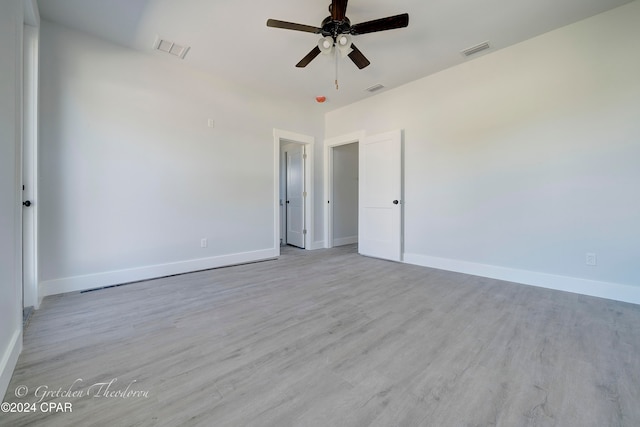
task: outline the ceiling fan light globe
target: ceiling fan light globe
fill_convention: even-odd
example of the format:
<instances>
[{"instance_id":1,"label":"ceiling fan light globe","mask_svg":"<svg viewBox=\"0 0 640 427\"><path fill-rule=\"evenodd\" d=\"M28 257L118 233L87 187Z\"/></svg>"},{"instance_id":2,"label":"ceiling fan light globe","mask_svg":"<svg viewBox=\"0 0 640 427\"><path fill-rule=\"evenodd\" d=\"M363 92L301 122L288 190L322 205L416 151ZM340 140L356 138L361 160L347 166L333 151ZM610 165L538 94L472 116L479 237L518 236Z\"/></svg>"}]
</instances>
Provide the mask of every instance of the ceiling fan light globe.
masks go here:
<instances>
[{"instance_id":1,"label":"ceiling fan light globe","mask_svg":"<svg viewBox=\"0 0 640 427\"><path fill-rule=\"evenodd\" d=\"M344 58L349 55L352 51L351 45L352 45L350 36L345 34L343 34L338 36L336 46L337 48L340 52L342 58Z\"/></svg>"},{"instance_id":2,"label":"ceiling fan light globe","mask_svg":"<svg viewBox=\"0 0 640 427\"><path fill-rule=\"evenodd\" d=\"M318 43L318 47L323 54L328 55L332 53L333 51L333 46L334 42L332 38L328 36L320 39Z\"/></svg>"}]
</instances>

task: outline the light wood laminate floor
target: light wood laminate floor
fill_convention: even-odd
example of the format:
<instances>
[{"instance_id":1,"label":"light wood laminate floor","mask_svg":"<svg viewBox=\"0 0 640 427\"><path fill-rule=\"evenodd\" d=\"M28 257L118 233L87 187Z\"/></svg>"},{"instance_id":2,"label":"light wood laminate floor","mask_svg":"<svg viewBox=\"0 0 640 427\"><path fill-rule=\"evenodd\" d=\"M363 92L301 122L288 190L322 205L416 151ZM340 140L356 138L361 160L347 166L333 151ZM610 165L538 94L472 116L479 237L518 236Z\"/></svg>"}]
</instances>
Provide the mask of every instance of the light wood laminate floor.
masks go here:
<instances>
[{"instance_id":1,"label":"light wood laminate floor","mask_svg":"<svg viewBox=\"0 0 640 427\"><path fill-rule=\"evenodd\" d=\"M307 251L285 248L279 260L182 275L86 293L47 297L24 334L24 349L5 398L5 402L70 402L73 412L17 414L0 414L1 426L194 426L556 426L569 427L640 426L640 306L357 256L354 245L329 250Z\"/></svg>"}]
</instances>

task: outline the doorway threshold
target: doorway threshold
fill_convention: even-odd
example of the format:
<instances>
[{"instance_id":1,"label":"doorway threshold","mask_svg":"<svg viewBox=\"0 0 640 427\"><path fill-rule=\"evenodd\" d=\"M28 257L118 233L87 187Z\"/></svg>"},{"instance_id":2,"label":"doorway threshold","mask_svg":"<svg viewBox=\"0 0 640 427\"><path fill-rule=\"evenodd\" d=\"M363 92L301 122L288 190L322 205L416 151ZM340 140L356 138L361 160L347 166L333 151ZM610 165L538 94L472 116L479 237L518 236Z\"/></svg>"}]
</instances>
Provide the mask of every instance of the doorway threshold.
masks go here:
<instances>
[{"instance_id":1,"label":"doorway threshold","mask_svg":"<svg viewBox=\"0 0 640 427\"><path fill-rule=\"evenodd\" d=\"M33 314L34 310L35 309L31 306L23 309L23 330L26 330Z\"/></svg>"}]
</instances>

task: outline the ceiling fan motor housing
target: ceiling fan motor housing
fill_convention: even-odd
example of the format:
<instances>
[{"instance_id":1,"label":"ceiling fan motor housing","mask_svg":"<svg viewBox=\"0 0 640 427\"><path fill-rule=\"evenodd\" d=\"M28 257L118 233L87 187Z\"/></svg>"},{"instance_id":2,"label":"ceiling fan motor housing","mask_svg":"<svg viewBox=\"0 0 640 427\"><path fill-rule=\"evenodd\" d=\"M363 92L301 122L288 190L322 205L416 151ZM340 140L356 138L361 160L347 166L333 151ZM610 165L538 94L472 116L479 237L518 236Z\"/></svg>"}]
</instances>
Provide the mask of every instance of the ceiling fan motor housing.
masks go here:
<instances>
[{"instance_id":1,"label":"ceiling fan motor housing","mask_svg":"<svg viewBox=\"0 0 640 427\"><path fill-rule=\"evenodd\" d=\"M326 37L327 36L331 36L335 40L339 34L351 34L351 25L350 21L346 16L343 21L333 20L330 15L322 21L321 28L321 34Z\"/></svg>"}]
</instances>

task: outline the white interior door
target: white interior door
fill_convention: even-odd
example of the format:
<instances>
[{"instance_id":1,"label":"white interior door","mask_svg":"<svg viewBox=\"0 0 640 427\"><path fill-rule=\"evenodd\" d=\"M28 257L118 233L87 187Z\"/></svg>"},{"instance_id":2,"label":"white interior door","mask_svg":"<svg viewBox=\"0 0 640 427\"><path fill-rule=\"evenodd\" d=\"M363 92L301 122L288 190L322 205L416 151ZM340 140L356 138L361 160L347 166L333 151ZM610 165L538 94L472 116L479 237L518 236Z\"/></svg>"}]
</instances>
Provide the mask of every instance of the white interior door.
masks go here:
<instances>
[{"instance_id":1,"label":"white interior door","mask_svg":"<svg viewBox=\"0 0 640 427\"><path fill-rule=\"evenodd\" d=\"M24 24L23 29L23 40L24 44L23 55L23 156L22 166L23 178L23 246L23 308L31 307L38 308L39 302L37 275L37 203L37 156L38 106L38 51L39 31L37 27Z\"/></svg>"},{"instance_id":2,"label":"white interior door","mask_svg":"<svg viewBox=\"0 0 640 427\"><path fill-rule=\"evenodd\" d=\"M401 130L365 137L360 143L359 166L359 192L360 196L359 213L359 254L397 261L401 261L402 241L402 153Z\"/></svg>"},{"instance_id":3,"label":"white interior door","mask_svg":"<svg viewBox=\"0 0 640 427\"><path fill-rule=\"evenodd\" d=\"M286 215L287 219L286 224L286 236L287 244L293 245L301 248L305 248L305 225L304 198L305 194L304 181L304 145L295 144L286 151Z\"/></svg>"}]
</instances>

